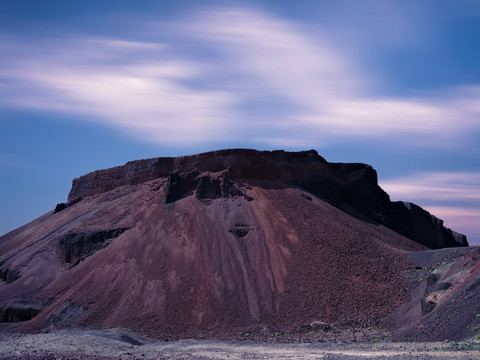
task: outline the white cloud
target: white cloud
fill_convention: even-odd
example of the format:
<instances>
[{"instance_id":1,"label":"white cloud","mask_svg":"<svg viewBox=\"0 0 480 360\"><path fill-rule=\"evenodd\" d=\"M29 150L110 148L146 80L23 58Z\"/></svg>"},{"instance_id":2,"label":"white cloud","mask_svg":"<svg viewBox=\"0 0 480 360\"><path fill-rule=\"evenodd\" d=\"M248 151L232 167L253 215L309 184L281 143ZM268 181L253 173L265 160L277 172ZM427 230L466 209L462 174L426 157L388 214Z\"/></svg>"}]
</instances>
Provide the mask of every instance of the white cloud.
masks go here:
<instances>
[{"instance_id":1,"label":"white cloud","mask_svg":"<svg viewBox=\"0 0 480 360\"><path fill-rule=\"evenodd\" d=\"M217 48L226 58L229 69L247 76L266 93L279 95L307 108L316 108L325 101L341 97L350 97L360 90L365 82L360 73L354 70L353 63L349 61L323 38L321 33L310 36L306 35L306 30L262 12L243 9L223 9L209 12L205 16L183 28L183 32L190 30L188 35L207 43L215 43Z\"/></svg>"},{"instance_id":2,"label":"white cloud","mask_svg":"<svg viewBox=\"0 0 480 360\"><path fill-rule=\"evenodd\" d=\"M282 136L263 137L271 143L284 144L284 138L290 138L290 142L309 141L313 138L331 142L344 141L353 137L391 139L400 142L413 142L431 145L441 139L463 135L471 129L479 129L480 103L479 87L470 87L463 89L454 89L440 99L430 98L383 98L368 96L370 83L347 56L320 34L308 35L306 30L267 14L243 9L232 9L228 11L217 11L190 25L192 33L203 41L215 42L227 57L227 66L241 72L241 77L250 79L254 83L252 97L261 93L279 97L278 102L287 102L295 110L291 113L282 108L278 111L270 110L278 115L271 127L288 127L284 124L295 123L297 131L290 129ZM241 94L246 102L250 100L248 94ZM460 91L464 97L457 98Z\"/></svg>"},{"instance_id":3,"label":"white cloud","mask_svg":"<svg viewBox=\"0 0 480 360\"><path fill-rule=\"evenodd\" d=\"M0 78L5 82L0 88L0 106L49 110L82 114L87 121L97 121L121 128L133 135L151 142L185 144L196 142L210 143L218 140L257 141L281 146L314 147L327 143L344 142L356 138L442 146L459 141L473 131L480 131L480 86L452 90L439 98L382 98L371 95L372 80L355 65L355 61L326 35L255 9L223 8L195 13L194 17L169 25L159 25L167 35L158 35L158 41L134 41L117 38L97 38L71 39L46 42L36 47L3 44L4 48L21 50L22 57L11 55L0 60Z\"/></svg>"},{"instance_id":4,"label":"white cloud","mask_svg":"<svg viewBox=\"0 0 480 360\"><path fill-rule=\"evenodd\" d=\"M392 198L415 202L427 203L431 204L437 201L451 201L469 203L480 203L480 173L476 172L429 172L427 173L413 174L408 176L382 181L380 185Z\"/></svg>"},{"instance_id":5,"label":"white cloud","mask_svg":"<svg viewBox=\"0 0 480 360\"><path fill-rule=\"evenodd\" d=\"M186 86L181 82L195 77L199 70L199 65L183 61L172 61L168 59L151 59L152 53L145 60L139 61L132 59L130 51L155 50L154 56L161 56L162 46L154 46L150 44L98 39L74 40L70 47L64 47L58 56L53 53L34 61L24 59L16 65L13 73L5 71L2 75L24 89L22 96L5 96L3 100L4 105L77 113L83 114L86 121L98 121L121 127L132 134L152 142L207 141L213 136L221 136L224 132L222 121L232 105L232 96L226 92L205 90L197 91ZM128 56L117 61L117 57L126 51Z\"/></svg>"}]
</instances>

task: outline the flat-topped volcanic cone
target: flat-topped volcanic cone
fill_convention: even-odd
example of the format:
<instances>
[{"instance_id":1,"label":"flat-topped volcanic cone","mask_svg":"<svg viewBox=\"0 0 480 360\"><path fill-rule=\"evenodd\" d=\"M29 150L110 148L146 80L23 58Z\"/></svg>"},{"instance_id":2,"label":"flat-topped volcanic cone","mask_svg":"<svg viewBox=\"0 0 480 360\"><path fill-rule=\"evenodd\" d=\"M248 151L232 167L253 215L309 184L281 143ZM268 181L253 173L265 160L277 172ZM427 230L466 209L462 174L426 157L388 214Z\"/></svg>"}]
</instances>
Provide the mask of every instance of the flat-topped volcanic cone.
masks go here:
<instances>
[{"instance_id":1,"label":"flat-topped volcanic cone","mask_svg":"<svg viewBox=\"0 0 480 360\"><path fill-rule=\"evenodd\" d=\"M375 323L403 303L405 284L400 273L414 266L409 257L411 251L426 249L421 243L435 247L467 245L465 237L443 227L442 222L416 206L391 203L386 193L378 187L375 170L365 164L329 164L314 151L294 153L245 150L226 150L193 156L135 161L120 167L94 172L74 180L68 203L58 205L55 210L0 238L0 320L11 322L17 330L35 330L77 326L94 328L127 327L154 336L189 336L200 331L213 331L220 336L222 332L263 324L280 330L317 322L365 325Z\"/></svg>"}]
</instances>

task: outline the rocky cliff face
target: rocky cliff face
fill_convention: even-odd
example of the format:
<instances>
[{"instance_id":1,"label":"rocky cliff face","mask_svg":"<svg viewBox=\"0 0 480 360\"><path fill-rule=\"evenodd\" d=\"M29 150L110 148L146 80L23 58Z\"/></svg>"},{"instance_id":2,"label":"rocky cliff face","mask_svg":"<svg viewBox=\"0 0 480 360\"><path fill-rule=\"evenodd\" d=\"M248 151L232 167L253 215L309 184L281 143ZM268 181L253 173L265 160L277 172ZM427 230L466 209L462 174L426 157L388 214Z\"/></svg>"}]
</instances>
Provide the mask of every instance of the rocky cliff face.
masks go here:
<instances>
[{"instance_id":1,"label":"rocky cliff face","mask_svg":"<svg viewBox=\"0 0 480 360\"><path fill-rule=\"evenodd\" d=\"M270 181L302 188L342 210L360 219L379 223L421 244L434 249L446 247L469 246L466 237L443 226L443 221L436 218L415 204L406 205L402 202L391 202L389 196L379 187L376 172L371 166L365 164L345 163L329 163L314 150L298 152L272 151L260 151L245 149L232 149L174 158L162 158L134 161L122 166L94 172L73 180L72 188L68 198L70 202L80 198L106 192L120 186L139 184L153 179L169 177L166 202L173 202L186 194L196 192L198 198L205 197L214 198L224 196L231 191L242 191L238 189L230 189L232 181L243 180L256 181Z\"/></svg>"},{"instance_id":2,"label":"rocky cliff face","mask_svg":"<svg viewBox=\"0 0 480 360\"><path fill-rule=\"evenodd\" d=\"M397 232L418 242L432 249L459 246L469 246L465 235L457 233L448 228L444 227L442 220L436 217L420 207L412 203L399 201L389 203L388 212L389 210L389 227Z\"/></svg>"},{"instance_id":3,"label":"rocky cliff face","mask_svg":"<svg viewBox=\"0 0 480 360\"><path fill-rule=\"evenodd\" d=\"M237 334L251 328L263 331L305 332L310 324L353 324L357 326L376 326L405 300L405 283L402 274L409 269L416 271L409 253L426 249L421 243L432 247L466 245L465 239L443 227L442 222L413 204L393 203L378 185L376 171L366 164L330 164L313 150L301 152L261 151L238 149L212 152L192 156L134 161L123 166L91 173L74 180L67 204L58 204L55 210L0 238L0 322L12 322L14 329L28 331L72 327L106 328L126 327L157 337L195 337L199 334Z\"/></svg>"}]
</instances>

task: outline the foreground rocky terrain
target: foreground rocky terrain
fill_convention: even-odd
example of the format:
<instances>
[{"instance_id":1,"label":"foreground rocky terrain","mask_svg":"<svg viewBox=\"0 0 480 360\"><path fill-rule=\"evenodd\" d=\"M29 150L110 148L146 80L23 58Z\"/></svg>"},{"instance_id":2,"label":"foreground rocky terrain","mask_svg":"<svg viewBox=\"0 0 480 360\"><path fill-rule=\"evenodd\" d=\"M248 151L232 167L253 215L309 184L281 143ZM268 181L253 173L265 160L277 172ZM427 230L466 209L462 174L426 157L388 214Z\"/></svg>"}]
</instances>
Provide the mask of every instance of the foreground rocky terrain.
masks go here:
<instances>
[{"instance_id":1,"label":"foreground rocky terrain","mask_svg":"<svg viewBox=\"0 0 480 360\"><path fill-rule=\"evenodd\" d=\"M107 331L62 331L57 333L28 335L15 335L1 336L0 359L8 360L66 359L101 360L124 359L172 359L193 360L222 359L318 359L339 360L370 359L411 360L415 359L430 360L451 359L474 360L478 359L480 346L479 342L407 343L388 343L382 342L370 343L283 343L273 340L260 342L256 341L184 340L169 342L154 341L123 329L112 329Z\"/></svg>"},{"instance_id":2,"label":"foreground rocky terrain","mask_svg":"<svg viewBox=\"0 0 480 360\"><path fill-rule=\"evenodd\" d=\"M156 339L175 340L183 338L294 341L411 341L476 340L480 321L480 283L479 249L468 247L466 237L444 227L442 221L414 204L390 201L389 196L378 186L376 172L369 165L329 163L312 150L296 153L247 150L224 150L186 157L140 160L115 168L93 172L74 180L67 202L28 224L0 238L0 329L4 334L15 332L56 332L61 329L74 328L98 329L125 328Z\"/></svg>"}]
</instances>

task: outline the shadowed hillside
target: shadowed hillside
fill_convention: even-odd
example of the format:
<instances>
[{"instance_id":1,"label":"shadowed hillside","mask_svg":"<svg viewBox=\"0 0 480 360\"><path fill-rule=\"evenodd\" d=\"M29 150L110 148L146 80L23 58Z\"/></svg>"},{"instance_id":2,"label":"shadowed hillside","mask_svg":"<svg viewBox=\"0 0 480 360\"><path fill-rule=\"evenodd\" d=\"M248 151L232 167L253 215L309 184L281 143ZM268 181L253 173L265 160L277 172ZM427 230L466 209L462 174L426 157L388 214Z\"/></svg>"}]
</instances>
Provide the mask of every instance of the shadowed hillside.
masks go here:
<instances>
[{"instance_id":1,"label":"shadowed hillside","mask_svg":"<svg viewBox=\"0 0 480 360\"><path fill-rule=\"evenodd\" d=\"M441 221L414 204L391 203L388 196L378 185L375 169L363 164L330 164L313 150L295 153L280 151L224 150L191 156L134 161L123 166L94 172L74 180L67 204L58 204L55 210L0 238L0 319L6 328L24 331L73 327L103 328L127 327L155 337L176 336L194 336L200 332L213 332L218 336L251 327L293 331L337 325L366 327L379 324L396 309L407 304L405 273L419 266L411 256L412 251L468 245L464 236L445 228ZM428 300L418 298L415 307Z\"/></svg>"}]
</instances>

